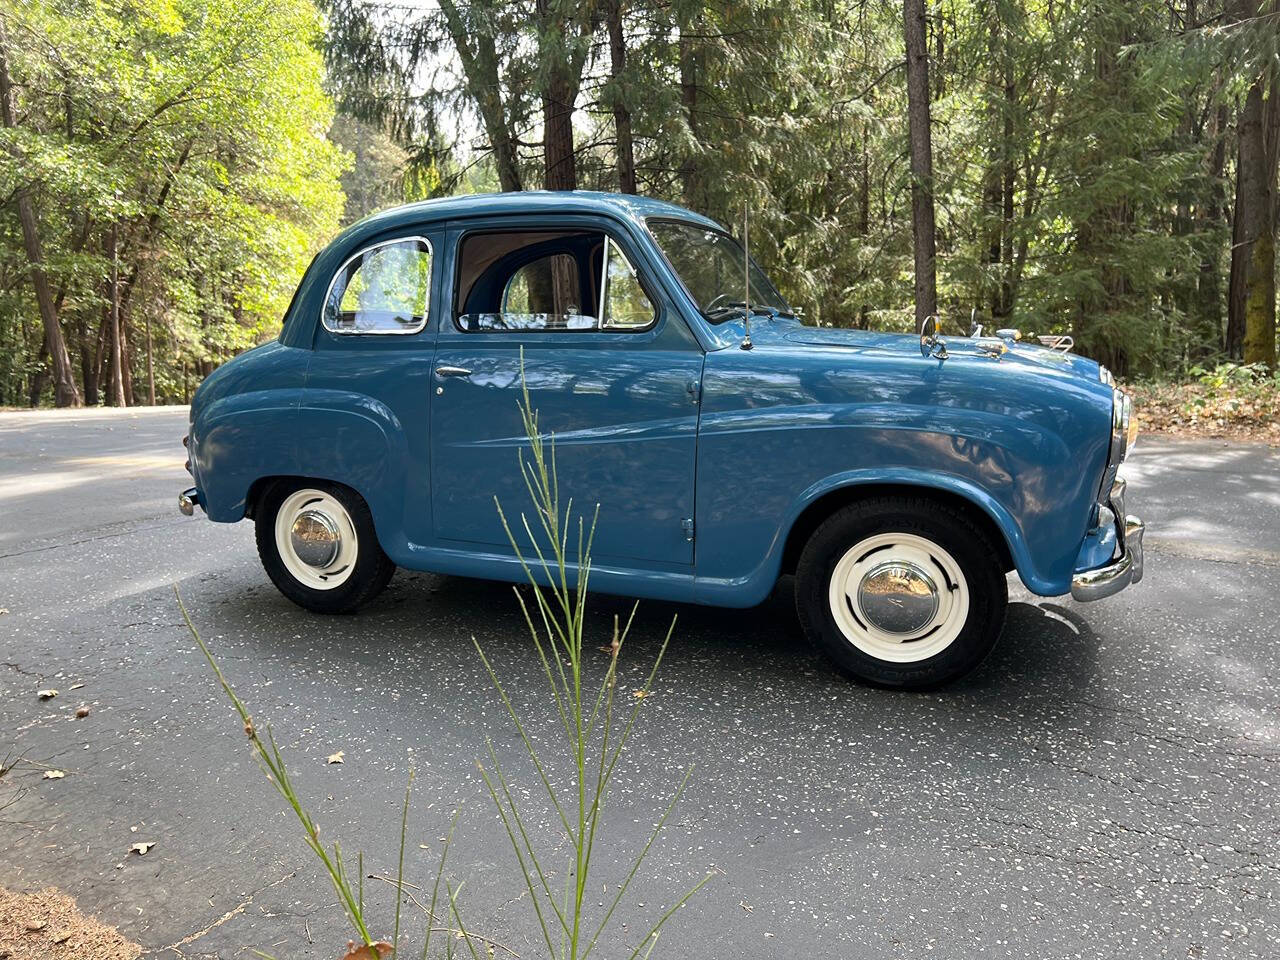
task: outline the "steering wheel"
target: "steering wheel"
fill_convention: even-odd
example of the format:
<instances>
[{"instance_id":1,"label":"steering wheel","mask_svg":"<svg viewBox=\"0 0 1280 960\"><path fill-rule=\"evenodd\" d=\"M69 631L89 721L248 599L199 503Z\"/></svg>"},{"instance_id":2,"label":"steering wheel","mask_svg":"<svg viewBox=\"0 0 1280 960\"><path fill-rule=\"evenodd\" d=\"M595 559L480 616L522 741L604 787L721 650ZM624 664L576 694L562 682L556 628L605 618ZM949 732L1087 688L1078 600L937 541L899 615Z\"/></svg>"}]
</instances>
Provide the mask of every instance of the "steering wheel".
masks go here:
<instances>
[{"instance_id":1,"label":"steering wheel","mask_svg":"<svg viewBox=\"0 0 1280 960\"><path fill-rule=\"evenodd\" d=\"M713 298L713 299L703 310L708 313L716 309L717 304L733 295L728 292L724 292Z\"/></svg>"}]
</instances>

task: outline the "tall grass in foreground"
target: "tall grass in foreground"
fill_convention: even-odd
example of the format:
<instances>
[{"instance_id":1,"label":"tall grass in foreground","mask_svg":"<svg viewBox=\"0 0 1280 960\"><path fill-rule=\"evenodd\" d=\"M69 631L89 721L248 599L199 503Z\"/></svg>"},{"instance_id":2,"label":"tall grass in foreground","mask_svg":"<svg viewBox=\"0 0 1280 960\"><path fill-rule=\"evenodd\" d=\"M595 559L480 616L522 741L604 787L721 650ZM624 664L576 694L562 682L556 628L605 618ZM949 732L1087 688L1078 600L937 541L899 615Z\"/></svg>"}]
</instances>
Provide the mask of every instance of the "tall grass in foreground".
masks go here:
<instances>
[{"instance_id":1,"label":"tall grass in foreground","mask_svg":"<svg viewBox=\"0 0 1280 960\"><path fill-rule=\"evenodd\" d=\"M519 456L520 469L533 505L534 522L521 513L518 537L496 497L495 503L504 528L528 580L534 584L532 610L518 589L514 590L555 706L561 741L574 767L568 788L558 788L496 671L478 642L472 638L498 695L510 717L569 844L562 890L552 890L553 874L529 831L508 777L487 739L489 764L479 767L517 858L549 958L584 960L593 953L685 788L693 769L691 765L634 861L598 916L588 916L587 893L598 847L605 801L619 760L650 691L675 627L674 618L642 687L634 691L630 709L615 713L619 659L634 619L637 603L623 625L615 616L604 674L593 681L586 657L585 610L598 505L590 525L580 516L573 522L571 498L561 510L556 470L554 437L544 441L525 381L522 349L520 410L530 451ZM650 955L665 924L712 875L707 874L672 905L629 952L630 959ZM612 957L627 953L615 942L608 951ZM576 562L570 558L570 537L576 541Z\"/></svg>"},{"instance_id":2,"label":"tall grass in foreground","mask_svg":"<svg viewBox=\"0 0 1280 960\"><path fill-rule=\"evenodd\" d=\"M664 911L637 942L620 943L607 937L610 923L689 781L691 766L608 901L595 911L589 910L588 889L603 835L602 817L611 782L674 631L674 619L643 685L632 692L631 709L617 709L618 662L636 613L634 605L624 625L615 617L602 676L587 659L585 612L595 521L571 520L572 500L561 511L553 437L544 443L524 380L522 355L521 413L530 453L518 460L533 506L533 522L522 512L518 526L526 538L522 545L499 502L498 513L532 589L532 609L518 589L513 590L529 631L555 712L549 756L519 716L497 670L474 636L472 640L557 818L560 829L544 839L533 834L512 774L500 764L490 738L486 738L487 761L478 762L482 777L512 847L549 960L584 960L598 950L633 960L652 956L666 922L713 876L707 874ZM402 807L392 940L375 939L366 913L363 861L359 856L354 884L337 841L327 848L289 777L285 761L269 727L263 736L195 628L175 586L175 595L187 625L240 719L256 760L302 826L304 841L330 878L339 902L357 937L342 960L372 960L399 955L402 904L407 898L426 913L421 958L429 957L433 933L445 933L444 952L450 958L463 949L472 960L515 952L466 928L458 903L460 888L443 876L457 813L437 864L429 903L424 904L411 892L422 888L405 881L404 860L412 771ZM557 787L553 763L566 760L572 771L568 785ZM570 557L570 534L576 542L576 560ZM565 854L547 853L562 848L568 840Z\"/></svg>"}]
</instances>

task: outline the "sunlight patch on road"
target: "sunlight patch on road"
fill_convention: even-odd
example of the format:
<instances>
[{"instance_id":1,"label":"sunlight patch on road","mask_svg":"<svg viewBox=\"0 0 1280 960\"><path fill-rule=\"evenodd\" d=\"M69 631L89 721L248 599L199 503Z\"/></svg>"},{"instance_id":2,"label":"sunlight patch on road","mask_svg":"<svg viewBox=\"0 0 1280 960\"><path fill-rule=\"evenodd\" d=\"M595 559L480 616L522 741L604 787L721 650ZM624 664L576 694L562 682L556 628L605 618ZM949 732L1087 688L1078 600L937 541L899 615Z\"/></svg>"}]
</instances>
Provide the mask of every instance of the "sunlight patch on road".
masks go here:
<instances>
[{"instance_id":1,"label":"sunlight patch on road","mask_svg":"<svg viewBox=\"0 0 1280 960\"><path fill-rule=\"evenodd\" d=\"M0 478L0 501L56 492L98 481L110 476L132 476L173 471L183 471L184 460L180 457L151 455L120 455L67 459L59 464L70 469L45 470L27 475L12 475Z\"/></svg>"},{"instance_id":2,"label":"sunlight patch on road","mask_svg":"<svg viewBox=\"0 0 1280 960\"><path fill-rule=\"evenodd\" d=\"M61 461L64 465L94 467L102 466L147 471L161 469L182 468L185 460L180 456L166 455L109 455L103 456L74 458Z\"/></svg>"}]
</instances>

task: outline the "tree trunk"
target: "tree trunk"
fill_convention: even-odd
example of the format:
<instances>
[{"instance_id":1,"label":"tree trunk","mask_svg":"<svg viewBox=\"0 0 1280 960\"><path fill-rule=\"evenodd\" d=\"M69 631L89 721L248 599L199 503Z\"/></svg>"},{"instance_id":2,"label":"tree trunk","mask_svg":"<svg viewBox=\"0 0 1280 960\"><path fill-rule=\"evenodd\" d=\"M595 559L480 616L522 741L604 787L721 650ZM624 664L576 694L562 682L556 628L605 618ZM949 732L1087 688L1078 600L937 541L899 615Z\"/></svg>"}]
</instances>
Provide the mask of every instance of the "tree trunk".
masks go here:
<instances>
[{"instance_id":1,"label":"tree trunk","mask_svg":"<svg viewBox=\"0 0 1280 960\"><path fill-rule=\"evenodd\" d=\"M47 340L42 337L37 357L37 364L30 381L28 398L30 406L34 408L39 405L43 392L48 380L48 373L47 362L49 354Z\"/></svg>"},{"instance_id":2,"label":"tree trunk","mask_svg":"<svg viewBox=\"0 0 1280 960\"><path fill-rule=\"evenodd\" d=\"M124 309L123 298L119 315L119 329L120 369L126 405L135 405L137 401L137 396L135 392L132 373L132 361L128 330L129 328L127 314Z\"/></svg>"},{"instance_id":3,"label":"tree trunk","mask_svg":"<svg viewBox=\"0 0 1280 960\"><path fill-rule=\"evenodd\" d=\"M148 403L151 407L156 405L155 385L153 359L153 346L150 311L146 316L146 357L148 388Z\"/></svg>"},{"instance_id":4,"label":"tree trunk","mask_svg":"<svg viewBox=\"0 0 1280 960\"><path fill-rule=\"evenodd\" d=\"M540 44L540 53L548 71L542 93L544 145L544 188L553 191L573 190L577 188L576 159L572 122L581 76L580 62L576 72L573 64L577 59L569 48L570 33L576 28L555 0L537 0L536 8L542 33L551 39Z\"/></svg>"},{"instance_id":5,"label":"tree trunk","mask_svg":"<svg viewBox=\"0 0 1280 960\"><path fill-rule=\"evenodd\" d=\"M616 140L616 162L620 192L630 194L637 192L632 123L623 76L626 64L626 45L622 19L622 0L612 0L608 6L608 28L610 43L612 100Z\"/></svg>"},{"instance_id":6,"label":"tree trunk","mask_svg":"<svg viewBox=\"0 0 1280 960\"><path fill-rule=\"evenodd\" d=\"M684 206L697 211L703 211L704 205L699 159L695 153L699 148L698 97L698 79L701 72L701 53L682 27L679 43L679 61L681 96L686 121L693 145L680 166L680 175Z\"/></svg>"},{"instance_id":7,"label":"tree trunk","mask_svg":"<svg viewBox=\"0 0 1280 960\"><path fill-rule=\"evenodd\" d=\"M84 402L86 406L96 406L99 402L99 386L96 366L96 341L93 334L94 325L91 318L85 324L78 337L78 346Z\"/></svg>"},{"instance_id":8,"label":"tree trunk","mask_svg":"<svg viewBox=\"0 0 1280 960\"><path fill-rule=\"evenodd\" d=\"M915 318L918 329L926 318L937 313L936 267L936 232L933 189L929 73L924 0L904 0L904 32L907 62L909 128L915 278Z\"/></svg>"},{"instance_id":9,"label":"tree trunk","mask_svg":"<svg viewBox=\"0 0 1280 960\"><path fill-rule=\"evenodd\" d=\"M1275 270L1277 142L1280 138L1280 106L1275 102L1280 93L1280 78L1269 64L1248 90L1238 125L1238 156L1231 268L1228 301L1227 349L1232 356L1241 356L1246 363L1262 363L1274 368L1276 361Z\"/></svg>"},{"instance_id":10,"label":"tree trunk","mask_svg":"<svg viewBox=\"0 0 1280 960\"><path fill-rule=\"evenodd\" d=\"M549 78L542 98L544 134L544 188L556 192L577 189L576 162L572 122L576 92L565 76L562 69L555 69Z\"/></svg>"},{"instance_id":11,"label":"tree trunk","mask_svg":"<svg viewBox=\"0 0 1280 960\"><path fill-rule=\"evenodd\" d=\"M81 406L81 396L76 384L70 358L59 322L52 292L44 267L37 222L27 187L23 186L17 193L16 200L25 249L44 331L45 342L52 365L55 390L55 405L59 407ZM13 129L16 125L15 98L8 67L8 35L0 19L0 118L5 128Z\"/></svg>"},{"instance_id":12,"label":"tree trunk","mask_svg":"<svg viewBox=\"0 0 1280 960\"><path fill-rule=\"evenodd\" d=\"M1013 277L1015 198L1017 168L1014 157L1014 118L1017 105L1017 89L1011 56L1008 50L1002 50L1004 88L1001 186L1002 198L1000 234L1001 240L1001 269L999 283L999 316L1004 319L1012 315L1014 302L1014 284Z\"/></svg>"},{"instance_id":13,"label":"tree trunk","mask_svg":"<svg viewBox=\"0 0 1280 960\"><path fill-rule=\"evenodd\" d=\"M107 304L107 338L109 354L109 378L108 401L113 406L122 407L127 405L124 389L120 315L120 290L117 249L118 227L114 221L107 231L105 253L110 261Z\"/></svg>"},{"instance_id":14,"label":"tree trunk","mask_svg":"<svg viewBox=\"0 0 1280 960\"><path fill-rule=\"evenodd\" d=\"M1202 210L1197 210L1198 232L1212 238L1207 244L1201 259L1196 291L1195 320L1201 333L1193 359L1204 360L1223 342L1221 295L1221 280L1219 266L1220 247L1217 240L1217 232L1224 210L1222 182L1226 160L1226 135L1228 120L1226 104L1220 104L1214 116L1212 139L1214 145L1210 158L1210 178L1208 202Z\"/></svg>"}]
</instances>

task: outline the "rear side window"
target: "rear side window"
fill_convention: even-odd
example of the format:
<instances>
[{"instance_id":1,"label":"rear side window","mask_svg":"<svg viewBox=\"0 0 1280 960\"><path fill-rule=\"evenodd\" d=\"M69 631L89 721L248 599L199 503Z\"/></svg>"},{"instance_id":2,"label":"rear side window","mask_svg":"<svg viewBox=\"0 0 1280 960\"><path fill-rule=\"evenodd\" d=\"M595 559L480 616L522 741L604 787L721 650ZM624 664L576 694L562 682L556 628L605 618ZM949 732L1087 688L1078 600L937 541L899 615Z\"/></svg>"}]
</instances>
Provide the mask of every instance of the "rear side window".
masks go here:
<instances>
[{"instance_id":1,"label":"rear side window","mask_svg":"<svg viewBox=\"0 0 1280 960\"><path fill-rule=\"evenodd\" d=\"M333 278L323 307L323 323L327 330L342 334L412 334L422 330L426 322L430 300L432 250L429 241L420 236L386 241L363 249L347 260Z\"/></svg>"}]
</instances>

